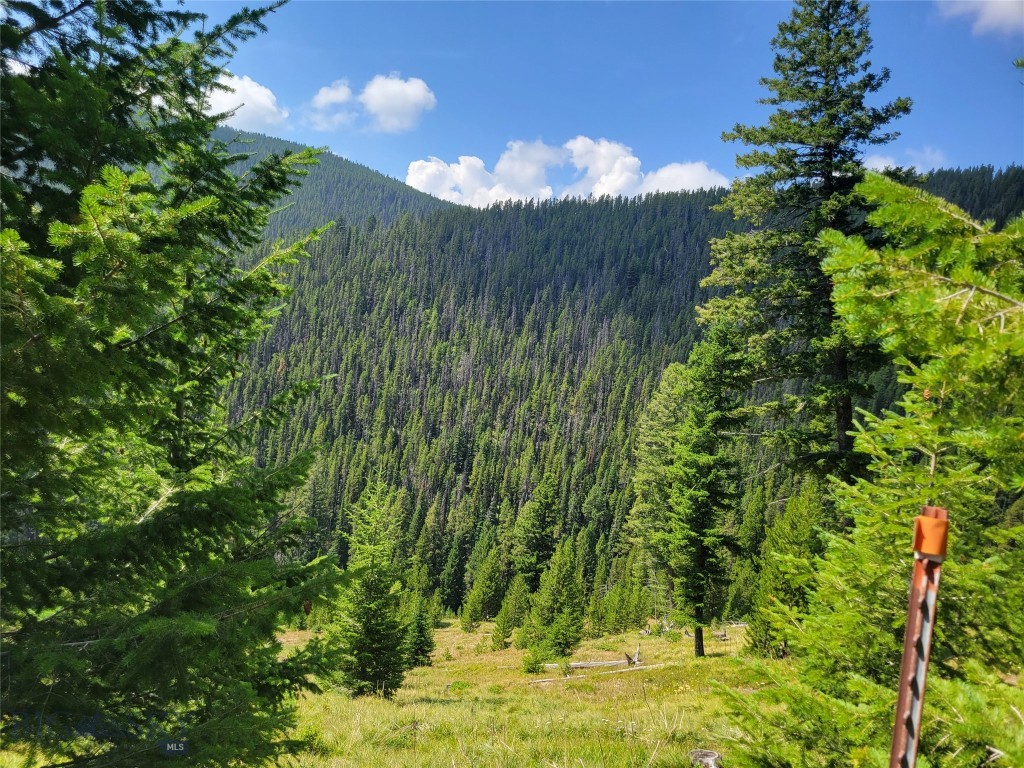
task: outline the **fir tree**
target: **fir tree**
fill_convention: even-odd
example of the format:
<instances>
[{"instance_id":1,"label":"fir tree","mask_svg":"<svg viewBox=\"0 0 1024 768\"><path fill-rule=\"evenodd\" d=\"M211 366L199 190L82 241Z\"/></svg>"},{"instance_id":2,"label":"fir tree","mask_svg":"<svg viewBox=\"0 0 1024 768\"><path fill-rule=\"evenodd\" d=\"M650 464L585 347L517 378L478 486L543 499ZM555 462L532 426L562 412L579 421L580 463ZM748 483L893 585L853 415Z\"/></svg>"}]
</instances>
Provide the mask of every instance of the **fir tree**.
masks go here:
<instances>
[{"instance_id":1,"label":"fir tree","mask_svg":"<svg viewBox=\"0 0 1024 768\"><path fill-rule=\"evenodd\" d=\"M727 440L719 434L736 419L736 404L729 385L739 367L734 334L722 326L715 326L704 341L694 347L686 365L670 364L642 419L637 440L637 469L633 480L637 495L630 520L634 531L648 545L673 580L679 607L694 626L695 655L703 656L703 627L722 614L728 570L724 517L735 498L735 462L724 450Z\"/></svg>"},{"instance_id":2,"label":"fir tree","mask_svg":"<svg viewBox=\"0 0 1024 768\"><path fill-rule=\"evenodd\" d=\"M583 603L582 574L579 568L572 539L566 539L559 543L548 567L541 576L540 587L531 600L530 612L521 630L522 638L521 644L528 648L533 659L561 658L570 654L583 638Z\"/></svg>"},{"instance_id":3,"label":"fir tree","mask_svg":"<svg viewBox=\"0 0 1024 768\"><path fill-rule=\"evenodd\" d=\"M822 551L819 529L823 511L821 484L811 476L805 480L799 491L787 500L783 513L776 516L766 536L747 635L748 644L760 655L780 657L786 655L786 643L792 610L806 610L808 593L813 580L813 561Z\"/></svg>"},{"instance_id":4,"label":"fir tree","mask_svg":"<svg viewBox=\"0 0 1024 768\"><path fill-rule=\"evenodd\" d=\"M821 239L831 254L824 266L836 281L835 302L852 335L877 341L896 362L905 391L897 412L864 415L856 447L870 457L871 477L836 485L837 505L854 520L849 534L832 536L813 580L806 612L790 611L790 645L797 660L800 681L741 706L749 765L850 764L885 752L891 733L906 611L913 519L922 504L939 504L950 511L950 555L943 564L920 748L932 766L964 767L1005 760L1008 765L1024 761L1020 722L1024 694L1007 680L1024 666L1024 588L1018 574L1024 565L1024 526L1006 516L1006 500L1021 495L1024 459L1021 443L1024 406L1024 217L1015 218L1000 232L976 222L953 205L872 174L858 189L876 207L869 220L889 237L890 245L874 249L862 238L827 232Z\"/></svg>"},{"instance_id":5,"label":"fir tree","mask_svg":"<svg viewBox=\"0 0 1024 768\"><path fill-rule=\"evenodd\" d=\"M431 662L430 655L435 648L434 633L434 618L430 602L418 593L412 603L412 612L407 624L408 628L405 640L405 647L406 665L410 668L418 666L429 666Z\"/></svg>"},{"instance_id":6,"label":"fir tree","mask_svg":"<svg viewBox=\"0 0 1024 768\"><path fill-rule=\"evenodd\" d=\"M556 544L555 532L557 512L554 499L555 483L553 476L547 475L538 485L531 500L525 503L520 511L515 523L511 556L517 572L525 575L532 589L536 589L539 583L540 576L553 552Z\"/></svg>"},{"instance_id":7,"label":"fir tree","mask_svg":"<svg viewBox=\"0 0 1024 768\"><path fill-rule=\"evenodd\" d=\"M383 483L378 480L368 485L351 515L352 525L349 566L357 579L346 593L334 627L329 632L330 639L338 646L341 656L337 671L340 680L354 695L377 694L390 698L401 685L406 668L407 650L406 640L408 629L402 620L400 607L401 589L394 562L398 537L392 502Z\"/></svg>"},{"instance_id":8,"label":"fir tree","mask_svg":"<svg viewBox=\"0 0 1024 768\"><path fill-rule=\"evenodd\" d=\"M738 167L760 169L756 175L736 180L722 206L751 227L747 231L732 233L712 242L713 272L704 284L729 290L701 307L703 319L742 329L746 342L748 367L747 386L775 384L778 393L784 383L800 392L763 404L768 424L804 464L816 464L827 472L858 473L851 437L854 399L864 393L862 375L881 364L872 345L855 343L845 335L831 304L831 282L822 269L817 235L827 227L851 234L862 230L863 213L853 197L853 187L863 174L859 153L866 147L887 142L897 135L883 129L910 109L910 101L903 98L875 107L868 100L889 81L888 69L871 70L867 8L857 0L798 0L788 20L781 23L773 42L775 76L760 81L772 93L760 102L778 108L763 126L737 125L723 137L756 148L737 157Z\"/></svg>"},{"instance_id":9,"label":"fir tree","mask_svg":"<svg viewBox=\"0 0 1024 768\"><path fill-rule=\"evenodd\" d=\"M459 620L464 631L473 632L482 620L493 617L500 609L502 594L502 585L500 579L500 552L496 547L486 557L476 572L472 587L462 608Z\"/></svg>"},{"instance_id":10,"label":"fir tree","mask_svg":"<svg viewBox=\"0 0 1024 768\"><path fill-rule=\"evenodd\" d=\"M267 397L261 410L228 417L221 398L285 291L275 272L301 253L312 237L289 247L262 247L262 257L243 269L239 262L258 246L277 201L296 184L313 155L270 156L252 165L244 182L233 173L241 157L211 136L217 118L204 114L204 100L237 43L261 30L268 10L239 12L224 23L182 38L203 16L143 2L9 3L0 32L3 71L2 192L2 439L4 627L3 714L43 726L5 731L5 737L66 761L138 766L158 762L158 741L180 733L190 741L190 757L205 764L260 763L275 753L277 737L292 721L291 692L308 687L319 667L314 646L284 656L276 635L280 625L333 581L332 566L293 557L305 526L280 500L302 481L302 464L255 467L245 449L253 430L284 415L287 399ZM97 738L85 739L74 728L92 719Z\"/></svg>"},{"instance_id":11,"label":"fir tree","mask_svg":"<svg viewBox=\"0 0 1024 768\"><path fill-rule=\"evenodd\" d=\"M530 608L530 595L529 588L525 575L517 574L513 579L509 586L495 621L495 625L492 634L492 646L494 650L501 650L508 647L510 638L513 631L521 626L528 616Z\"/></svg>"}]
</instances>

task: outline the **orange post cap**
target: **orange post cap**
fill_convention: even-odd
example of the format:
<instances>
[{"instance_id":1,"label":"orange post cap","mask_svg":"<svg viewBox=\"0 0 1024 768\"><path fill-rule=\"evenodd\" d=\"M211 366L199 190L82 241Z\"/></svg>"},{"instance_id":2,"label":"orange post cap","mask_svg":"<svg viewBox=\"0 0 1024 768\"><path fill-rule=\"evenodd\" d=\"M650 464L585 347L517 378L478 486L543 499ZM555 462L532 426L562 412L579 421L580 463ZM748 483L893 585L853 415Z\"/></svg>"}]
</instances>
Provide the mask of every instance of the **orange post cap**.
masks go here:
<instances>
[{"instance_id":1,"label":"orange post cap","mask_svg":"<svg viewBox=\"0 0 1024 768\"><path fill-rule=\"evenodd\" d=\"M921 515L915 519L914 550L918 554L934 558L944 558L947 553L948 527L948 512L944 508L936 507L924 507Z\"/></svg>"}]
</instances>

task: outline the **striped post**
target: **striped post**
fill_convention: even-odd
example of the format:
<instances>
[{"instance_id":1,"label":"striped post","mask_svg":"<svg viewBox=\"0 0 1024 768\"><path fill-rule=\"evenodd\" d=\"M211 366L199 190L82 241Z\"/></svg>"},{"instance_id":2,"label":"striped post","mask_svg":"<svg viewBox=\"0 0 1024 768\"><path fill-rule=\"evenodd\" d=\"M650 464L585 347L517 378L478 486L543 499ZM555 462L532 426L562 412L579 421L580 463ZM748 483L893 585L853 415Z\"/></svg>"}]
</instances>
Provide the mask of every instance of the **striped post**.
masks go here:
<instances>
[{"instance_id":1,"label":"striped post","mask_svg":"<svg viewBox=\"0 0 1024 768\"><path fill-rule=\"evenodd\" d=\"M926 506L915 520L914 553L914 566L909 598L908 615L889 768L915 768L918 751L927 668L935 622L941 564L946 557L948 529L948 511L943 508Z\"/></svg>"}]
</instances>

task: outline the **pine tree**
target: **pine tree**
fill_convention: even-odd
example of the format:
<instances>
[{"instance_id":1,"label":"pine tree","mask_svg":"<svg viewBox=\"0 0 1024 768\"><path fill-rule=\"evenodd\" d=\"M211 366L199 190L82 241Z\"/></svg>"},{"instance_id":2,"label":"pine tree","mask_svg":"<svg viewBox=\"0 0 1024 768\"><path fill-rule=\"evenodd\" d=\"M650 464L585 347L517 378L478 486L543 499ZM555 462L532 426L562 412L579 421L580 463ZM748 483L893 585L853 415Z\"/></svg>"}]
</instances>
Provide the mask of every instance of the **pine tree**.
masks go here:
<instances>
[{"instance_id":1,"label":"pine tree","mask_svg":"<svg viewBox=\"0 0 1024 768\"><path fill-rule=\"evenodd\" d=\"M277 628L333 582L333 566L293 556L306 524L282 504L284 493L301 483L303 464L255 467L245 449L253 430L284 415L287 397L229 420L221 398L285 291L275 271L301 254L311 237L289 247L262 247L262 257L243 269L239 262L260 244L272 210L313 161L310 153L268 157L252 166L244 182L232 172L241 158L211 136L217 118L204 115L204 100L237 43L260 31L269 9L240 12L188 41L180 37L204 17L143 2L8 3L0 32L3 74L2 189L2 446L5 714L40 726L9 730L10 744L26 740L54 759L136 766L159 762L158 741L179 734L189 739L192 759L206 764L259 763L273 755L278 735L292 722L291 694L321 668L314 646L283 656ZM82 722L97 738L83 739Z\"/></svg>"},{"instance_id":2,"label":"pine tree","mask_svg":"<svg viewBox=\"0 0 1024 768\"><path fill-rule=\"evenodd\" d=\"M433 612L429 601L418 593L412 603L412 612L407 624L408 628L405 640L406 665L410 668L418 666L429 666L431 662L430 654L435 649Z\"/></svg>"},{"instance_id":3,"label":"pine tree","mask_svg":"<svg viewBox=\"0 0 1024 768\"><path fill-rule=\"evenodd\" d=\"M408 629L401 617L401 588L394 561L398 535L392 502L385 485L379 479L369 483L351 514L352 524L349 566L356 580L346 593L334 627L328 633L331 641L339 647L341 656L337 671L340 680L354 695L377 694L389 699L401 685L406 667Z\"/></svg>"},{"instance_id":4,"label":"pine tree","mask_svg":"<svg viewBox=\"0 0 1024 768\"><path fill-rule=\"evenodd\" d=\"M495 621L495 626L492 633L492 646L494 650L502 650L508 647L510 638L513 631L521 626L528 616L530 608L530 595L529 588L525 575L517 574L510 583Z\"/></svg>"},{"instance_id":5,"label":"pine tree","mask_svg":"<svg viewBox=\"0 0 1024 768\"><path fill-rule=\"evenodd\" d=\"M773 42L775 76L760 81L772 93L760 102L778 108L763 126L737 125L722 137L756 148L737 157L738 167L760 169L756 175L736 180L722 207L750 226L747 231L732 233L712 242L713 272L704 284L728 289L728 293L711 299L700 309L703 319L744 330L748 364L747 386L798 392L765 402L763 412L775 432L803 463L848 476L859 471L852 450L853 403L864 391L863 375L882 363L872 345L855 343L845 335L831 303L831 282L822 269L817 234L829 227L850 234L862 231L863 212L851 192L864 173L858 156L864 147L888 142L898 134L883 131L887 124L909 111L910 101L901 97L876 108L867 101L889 81L889 70L871 71L867 8L857 0L798 0L788 20L781 23Z\"/></svg>"},{"instance_id":6,"label":"pine tree","mask_svg":"<svg viewBox=\"0 0 1024 768\"><path fill-rule=\"evenodd\" d=\"M500 579L500 552L496 547L487 555L475 574L473 585L463 605L460 617L460 623L464 631L472 633L484 618L491 618L499 612L502 598L502 585Z\"/></svg>"},{"instance_id":7,"label":"pine tree","mask_svg":"<svg viewBox=\"0 0 1024 768\"><path fill-rule=\"evenodd\" d=\"M511 556L517 572L525 575L531 588L536 589L539 583L540 576L553 553L556 543L555 530L557 511L555 507L555 479L547 474L534 491L532 499L524 504L517 517L513 531L513 543Z\"/></svg>"},{"instance_id":8,"label":"pine tree","mask_svg":"<svg viewBox=\"0 0 1024 768\"><path fill-rule=\"evenodd\" d=\"M736 418L737 403L730 393L730 383L738 374L739 360L734 334L721 325L711 328L707 338L693 348L686 365L672 364L666 369L657 390L641 420L637 440L637 467L633 482L637 496L631 515L632 529L660 561L674 582L676 599L687 620L694 622L695 655L703 656L703 627L719 616L724 606L728 568L724 519L735 498L735 461L724 449L729 439L721 434Z\"/></svg>"},{"instance_id":9,"label":"pine tree","mask_svg":"<svg viewBox=\"0 0 1024 768\"><path fill-rule=\"evenodd\" d=\"M542 574L538 591L531 600L530 612L521 630L522 636L521 644L529 649L531 657L536 660L565 657L571 653L583 638L583 601L582 574L579 568L572 539L566 539L558 544L547 569Z\"/></svg>"},{"instance_id":10,"label":"pine tree","mask_svg":"<svg viewBox=\"0 0 1024 768\"><path fill-rule=\"evenodd\" d=\"M789 615L797 630L789 637L801 680L743 705L741 719L747 738L746 765L850 764L885 752L890 738L906 612L913 519L923 504L939 504L950 511L949 556L943 564L919 752L937 767L1024 762L1024 741L1019 720L1024 701L1020 687L1006 682L1024 666L1024 589L1019 574L1024 566L1024 526L1006 515L1007 502L1024 492L1024 453L1021 443L1024 410L1024 217L1015 218L1000 233L942 200L871 174L858 188L875 207L869 222L884 231L890 245L874 249L862 238L826 232L821 240L831 253L824 266L836 281L835 304L853 336L876 340L895 361L906 390L895 412L866 414L855 443L870 459L871 476L834 486L838 506L854 521L848 535L832 535L812 583L807 610Z\"/></svg>"},{"instance_id":11,"label":"pine tree","mask_svg":"<svg viewBox=\"0 0 1024 768\"><path fill-rule=\"evenodd\" d=\"M812 476L805 480L798 493L788 498L784 511L775 518L766 536L747 634L748 645L760 655L779 657L786 655L788 629L792 627L790 619L794 611L804 611L807 607L808 591L813 581L813 561L823 550L819 529L823 512L821 484Z\"/></svg>"}]
</instances>

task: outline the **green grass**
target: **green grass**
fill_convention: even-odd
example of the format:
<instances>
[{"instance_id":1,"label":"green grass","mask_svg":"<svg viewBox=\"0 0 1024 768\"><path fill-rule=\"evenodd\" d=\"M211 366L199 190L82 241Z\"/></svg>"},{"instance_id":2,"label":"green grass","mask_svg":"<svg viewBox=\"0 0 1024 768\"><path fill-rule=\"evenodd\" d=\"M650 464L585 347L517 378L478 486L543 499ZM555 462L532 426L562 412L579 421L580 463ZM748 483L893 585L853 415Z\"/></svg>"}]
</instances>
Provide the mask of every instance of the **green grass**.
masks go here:
<instances>
[{"instance_id":1,"label":"green grass","mask_svg":"<svg viewBox=\"0 0 1024 768\"><path fill-rule=\"evenodd\" d=\"M340 691L305 697L300 701L297 734L309 746L291 757L291 765L319 768L354 766L489 766L561 768L571 766L688 766L687 751L697 748L717 749L727 755L729 731L716 683L741 692L767 683L734 656L742 646L741 636L724 643L710 637L705 642L711 657L695 660L690 639L676 640L627 634L585 643L572 660L621 659L640 642L643 667L634 671L608 674L609 668L575 670L568 680L555 667L535 676L522 673L522 651L511 649L499 652L484 651L491 626L485 625L471 635L454 626L437 631L433 666L411 671L393 701L371 698L352 699ZM543 678L556 678L550 682L530 683Z\"/></svg>"},{"instance_id":2,"label":"green grass","mask_svg":"<svg viewBox=\"0 0 1024 768\"><path fill-rule=\"evenodd\" d=\"M640 643L643 665L635 671L608 673L625 667L574 670L568 679L555 667L533 676L522 672L522 650L489 651L490 623L468 635L456 625L437 630L433 666L412 670L391 702L376 697L350 698L343 690L303 696L299 701L297 727L292 735L305 746L280 762L288 766L318 768L426 767L577 768L666 768L691 765L686 753L695 748L714 749L729 757L730 733L720 690L748 692L770 682L736 656L742 647L741 633L724 643L707 633L705 643L709 658L694 659L691 638L639 637L636 632L585 642L572 660L619 660ZM0 749L0 768L25 767L23 756ZM307 632L289 632L281 638L286 646L306 641ZM772 670L784 676L789 665L772 662Z\"/></svg>"}]
</instances>

